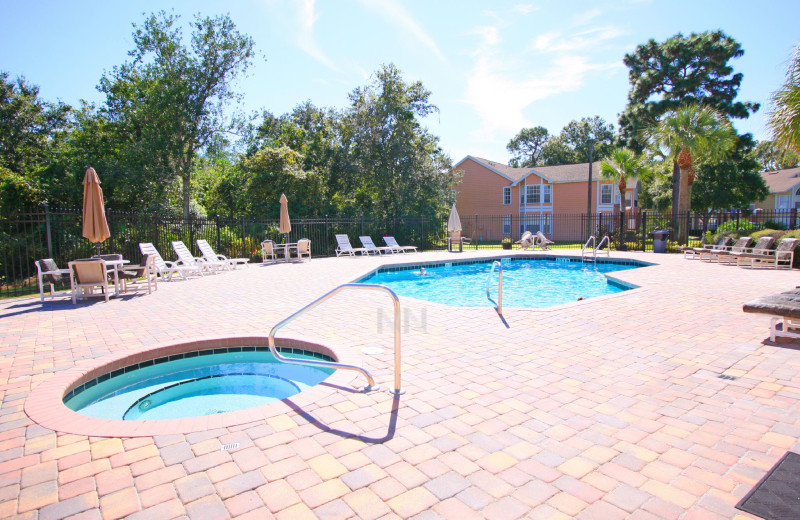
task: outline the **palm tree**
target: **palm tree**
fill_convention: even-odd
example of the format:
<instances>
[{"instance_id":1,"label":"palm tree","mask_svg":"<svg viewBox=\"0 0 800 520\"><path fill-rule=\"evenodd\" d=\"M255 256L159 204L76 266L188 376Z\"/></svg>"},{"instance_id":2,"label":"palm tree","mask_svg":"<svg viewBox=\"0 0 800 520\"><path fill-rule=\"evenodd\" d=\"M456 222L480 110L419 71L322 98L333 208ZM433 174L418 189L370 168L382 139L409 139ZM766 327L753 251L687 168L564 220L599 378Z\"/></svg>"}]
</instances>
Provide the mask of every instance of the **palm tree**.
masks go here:
<instances>
[{"instance_id":1,"label":"palm tree","mask_svg":"<svg viewBox=\"0 0 800 520\"><path fill-rule=\"evenodd\" d=\"M718 160L725 157L735 143L736 135L727 117L713 108L696 105L685 105L668 114L651 130L650 137L652 144L666 155L676 161L680 170L680 178L678 204L677 210L680 215L686 214L690 208L690 187L694 180L694 171L693 164L696 159ZM685 244L688 238L688 225L679 226L678 243Z\"/></svg>"},{"instance_id":2,"label":"palm tree","mask_svg":"<svg viewBox=\"0 0 800 520\"><path fill-rule=\"evenodd\" d=\"M600 166L600 178L613 181L617 184L620 195L620 244L622 244L624 239L625 223L625 195L628 182L635 180L647 172L647 166L643 158L631 150L626 148L615 148L611 152L608 158L604 159Z\"/></svg>"},{"instance_id":3,"label":"palm tree","mask_svg":"<svg viewBox=\"0 0 800 520\"><path fill-rule=\"evenodd\" d=\"M772 132L776 145L785 152L792 152L800 154L800 44L795 51L794 57L787 71L785 83L771 96L771 106L767 123Z\"/></svg>"}]
</instances>

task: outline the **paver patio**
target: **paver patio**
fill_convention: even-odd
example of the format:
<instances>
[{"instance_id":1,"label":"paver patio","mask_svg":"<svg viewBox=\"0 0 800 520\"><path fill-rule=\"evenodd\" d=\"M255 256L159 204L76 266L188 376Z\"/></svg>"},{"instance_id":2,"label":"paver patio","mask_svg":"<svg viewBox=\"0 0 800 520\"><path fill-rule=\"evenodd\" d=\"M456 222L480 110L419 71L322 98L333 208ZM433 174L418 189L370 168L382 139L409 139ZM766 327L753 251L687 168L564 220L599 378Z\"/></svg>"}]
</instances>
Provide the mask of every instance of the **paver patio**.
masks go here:
<instances>
[{"instance_id":1,"label":"paver patio","mask_svg":"<svg viewBox=\"0 0 800 520\"><path fill-rule=\"evenodd\" d=\"M403 298L402 397L389 395L393 374L391 306L386 295L366 292L342 293L288 325L277 335L322 344L365 365L383 389L368 395L351 391L364 383L358 374L336 375L342 383L316 386L314 401L299 396L253 409L245 423L189 433L117 438L63 433L40 426L24 412L25 401L32 389L56 374L96 358L206 337L265 336L275 323L329 290L388 262L450 260L501 253L480 251L460 254L430 253L402 256L316 259L302 264L253 265L246 269L184 282L160 283L157 292L74 306L66 299L39 303L38 297L0 301L0 518L150 519L157 518L501 518L666 518L705 519L754 518L733 507L787 450L800 451L800 343L768 341L768 316L743 314L742 303L759 296L795 287L800 279L796 271L752 270L645 253L613 253L615 257L639 259L659 264L613 275L641 287L628 293L572 303L549 310L504 309L507 328L492 309L455 308ZM237 450L221 451L222 444L239 443Z\"/></svg>"}]
</instances>

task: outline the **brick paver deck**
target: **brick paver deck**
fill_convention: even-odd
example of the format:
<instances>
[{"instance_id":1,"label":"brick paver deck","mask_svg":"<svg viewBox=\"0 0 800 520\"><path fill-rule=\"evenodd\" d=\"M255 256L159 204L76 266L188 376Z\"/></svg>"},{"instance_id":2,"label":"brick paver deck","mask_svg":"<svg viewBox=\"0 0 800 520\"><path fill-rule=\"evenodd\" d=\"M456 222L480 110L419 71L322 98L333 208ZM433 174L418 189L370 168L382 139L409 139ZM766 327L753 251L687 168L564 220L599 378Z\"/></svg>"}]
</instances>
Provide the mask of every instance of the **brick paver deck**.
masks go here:
<instances>
[{"instance_id":1,"label":"brick paver deck","mask_svg":"<svg viewBox=\"0 0 800 520\"><path fill-rule=\"evenodd\" d=\"M493 310L454 308L403 298L402 397L389 395L393 376L391 305L383 293L344 292L280 330L279 336L322 344L362 364L375 376L383 391L367 394L352 391L364 381L354 372L315 389L315 400L299 396L253 409L250 421L222 428L211 418L206 429L184 434L165 432L154 436L98 437L56 431L36 424L23 408L32 389L60 373L101 357L209 337L265 336L278 321L327 291L384 263L464 258L489 252L460 254L435 253L389 257L316 259L302 264L253 265L246 269L184 282L161 283L157 292L73 306L66 298L41 304L36 297L0 302L0 518L152 519L183 518L529 518L752 518L733 507L787 450L800 451L800 343L768 341L768 316L743 314L741 304L755 297L791 288L800 282L797 271L750 270L686 260L677 255L613 254L655 262L659 265L617 273L617 277L642 287L625 294L577 302L549 310L504 309L505 326ZM228 443L240 443L236 450L220 451Z\"/></svg>"}]
</instances>

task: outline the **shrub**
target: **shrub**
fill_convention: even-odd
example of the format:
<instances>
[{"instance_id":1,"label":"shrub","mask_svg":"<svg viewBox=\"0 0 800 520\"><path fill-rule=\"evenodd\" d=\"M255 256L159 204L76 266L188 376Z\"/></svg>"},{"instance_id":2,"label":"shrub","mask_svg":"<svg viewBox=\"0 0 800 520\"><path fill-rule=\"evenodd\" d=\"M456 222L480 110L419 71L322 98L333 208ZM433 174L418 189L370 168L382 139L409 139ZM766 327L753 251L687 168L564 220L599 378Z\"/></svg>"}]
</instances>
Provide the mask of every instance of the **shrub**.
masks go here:
<instances>
[{"instance_id":1,"label":"shrub","mask_svg":"<svg viewBox=\"0 0 800 520\"><path fill-rule=\"evenodd\" d=\"M764 222L764 227L767 228L775 230L787 230L788 226L785 224L777 221L771 220L766 220L768 221Z\"/></svg>"}]
</instances>

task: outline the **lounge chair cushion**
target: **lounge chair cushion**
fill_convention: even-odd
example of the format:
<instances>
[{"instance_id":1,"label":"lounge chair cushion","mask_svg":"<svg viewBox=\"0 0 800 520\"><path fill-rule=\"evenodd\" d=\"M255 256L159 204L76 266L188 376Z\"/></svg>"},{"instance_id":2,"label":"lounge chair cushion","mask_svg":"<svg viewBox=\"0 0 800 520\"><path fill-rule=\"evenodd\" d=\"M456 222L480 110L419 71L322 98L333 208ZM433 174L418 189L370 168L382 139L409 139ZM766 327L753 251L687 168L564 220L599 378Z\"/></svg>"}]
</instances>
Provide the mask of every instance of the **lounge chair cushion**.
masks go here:
<instances>
[{"instance_id":1,"label":"lounge chair cushion","mask_svg":"<svg viewBox=\"0 0 800 520\"><path fill-rule=\"evenodd\" d=\"M744 304L743 311L750 313L758 313L784 317L794 319L800 319L800 287L792 290L757 298Z\"/></svg>"}]
</instances>

